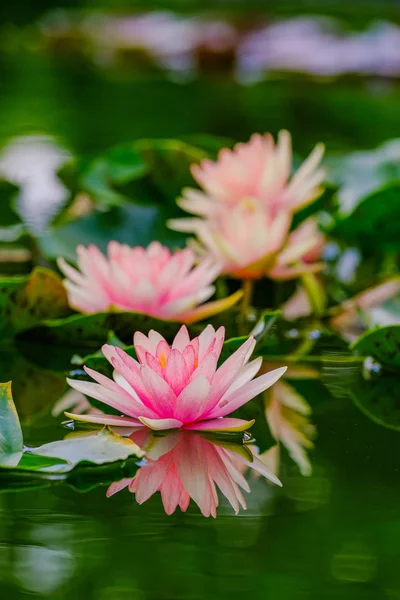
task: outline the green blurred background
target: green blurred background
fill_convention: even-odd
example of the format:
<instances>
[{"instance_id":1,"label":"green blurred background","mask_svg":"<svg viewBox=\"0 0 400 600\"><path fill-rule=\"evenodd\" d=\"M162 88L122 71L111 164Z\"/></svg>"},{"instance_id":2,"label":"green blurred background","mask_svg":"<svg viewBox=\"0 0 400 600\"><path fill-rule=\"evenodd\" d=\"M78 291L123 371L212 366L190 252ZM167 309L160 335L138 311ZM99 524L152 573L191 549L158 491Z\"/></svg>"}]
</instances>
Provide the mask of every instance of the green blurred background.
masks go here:
<instances>
[{"instance_id":1,"label":"green blurred background","mask_svg":"<svg viewBox=\"0 0 400 600\"><path fill-rule=\"evenodd\" d=\"M246 139L255 131L277 131L284 126L293 133L296 151L304 153L319 140L323 140L331 151L373 147L398 134L400 127L399 65L389 65L400 45L397 25L400 21L400 10L398 1L332 1L240 0L224 1L176 0L152 2L37 1L4 3L0 9L0 143L4 144L11 136L41 133L55 136L61 145L74 152L96 153L113 144L141 137L179 137L202 133L216 134L235 139ZM275 27L278 22L317 16L333 19L321 26L323 30L334 28L334 36L341 42L345 36L362 36L364 46L353 50L362 54L360 62L373 64L362 69L332 64L351 55L352 44L340 52L332 51L332 38L311 50L307 46L315 36L304 23L268 38L263 47L268 68L256 73L242 68L238 76L238 62L249 62L248 38L262 27ZM190 49L191 69L166 67L148 51L148 46L160 46L160 36L171 37L162 47L182 46L181 29L173 30L179 17L226 21L235 29L238 38L216 51L222 33L206 25L204 37L212 40L201 40ZM175 11L163 15L172 21L171 34L147 24L140 36L147 38L147 51L133 39L127 41L123 23L144 10ZM326 55L327 73L296 72L296 65L285 69L273 64L274 44L291 47L291 54ZM387 30L376 33L383 23ZM118 37L122 30L124 39Z\"/></svg>"}]
</instances>

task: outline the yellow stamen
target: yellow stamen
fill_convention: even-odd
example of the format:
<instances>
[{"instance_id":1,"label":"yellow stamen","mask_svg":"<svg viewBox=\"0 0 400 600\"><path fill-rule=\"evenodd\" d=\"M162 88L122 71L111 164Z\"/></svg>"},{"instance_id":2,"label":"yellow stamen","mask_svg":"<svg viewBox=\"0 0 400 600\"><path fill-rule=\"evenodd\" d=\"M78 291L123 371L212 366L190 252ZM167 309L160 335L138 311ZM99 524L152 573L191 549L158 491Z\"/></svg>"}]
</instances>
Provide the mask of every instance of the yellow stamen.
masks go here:
<instances>
[{"instance_id":1,"label":"yellow stamen","mask_svg":"<svg viewBox=\"0 0 400 600\"><path fill-rule=\"evenodd\" d=\"M165 368L166 364L166 357L164 353L162 353L159 359L158 358L160 365L163 367L161 368Z\"/></svg>"}]
</instances>

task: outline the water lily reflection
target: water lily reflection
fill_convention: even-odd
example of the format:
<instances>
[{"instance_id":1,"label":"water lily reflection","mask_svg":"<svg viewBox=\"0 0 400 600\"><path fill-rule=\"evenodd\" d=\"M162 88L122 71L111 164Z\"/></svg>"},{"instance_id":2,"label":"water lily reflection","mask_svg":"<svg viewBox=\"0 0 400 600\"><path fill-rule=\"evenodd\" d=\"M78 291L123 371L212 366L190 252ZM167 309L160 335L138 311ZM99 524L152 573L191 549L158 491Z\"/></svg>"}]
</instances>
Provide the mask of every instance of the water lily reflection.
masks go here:
<instances>
[{"instance_id":1,"label":"water lily reflection","mask_svg":"<svg viewBox=\"0 0 400 600\"><path fill-rule=\"evenodd\" d=\"M242 490L250 492L249 486L241 471L246 467L253 469L280 486L280 481L253 452L252 447L234 441L228 436L223 439L211 437L193 432L178 430L170 431L163 435L141 430L132 434L131 438L147 452L145 464L140 468L134 477L111 484L107 492L108 497L126 488L135 495L137 503L142 504L159 490L166 513L171 515L179 505L181 511L186 511L191 499L197 504L203 515L216 517L216 512L219 502L217 488L227 499L237 515L240 508L246 509L246 503Z\"/></svg>"}]
</instances>

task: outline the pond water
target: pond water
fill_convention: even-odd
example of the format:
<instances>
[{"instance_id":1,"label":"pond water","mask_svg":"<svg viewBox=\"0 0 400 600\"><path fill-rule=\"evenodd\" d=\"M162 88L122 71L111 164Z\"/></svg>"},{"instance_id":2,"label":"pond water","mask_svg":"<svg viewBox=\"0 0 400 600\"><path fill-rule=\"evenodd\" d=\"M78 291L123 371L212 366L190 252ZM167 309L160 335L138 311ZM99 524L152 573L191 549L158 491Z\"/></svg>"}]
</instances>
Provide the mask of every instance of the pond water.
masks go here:
<instances>
[{"instance_id":1,"label":"pond water","mask_svg":"<svg viewBox=\"0 0 400 600\"><path fill-rule=\"evenodd\" d=\"M242 598L245 594L260 600L270 594L282 599L323 598L398 598L400 594L400 576L398 570L399 513L398 508L400 439L397 433L374 423L357 408L345 392L350 366L338 366L334 361L321 369L321 379L292 381L313 408L312 419L318 433L314 450L310 452L312 475L304 478L287 455L282 456L281 478L284 486L280 489L262 478L248 477L252 493L245 494L248 507L235 516L231 507L222 495L217 519L203 517L193 502L184 514L179 509L171 516L166 516L158 492L141 506L126 488L108 499L105 485L99 485L90 491L80 492L65 484L53 484L46 488L0 494L0 589L3 598L21 598L32 595L42 598L86 597L91 598ZM25 429L26 443L34 445L64 434L42 416Z\"/></svg>"},{"instance_id":2,"label":"pond water","mask_svg":"<svg viewBox=\"0 0 400 600\"><path fill-rule=\"evenodd\" d=\"M104 471L89 480L84 476L36 479L20 473L10 485L0 467L0 598L15 600L25 598L120 600L236 599L319 600L400 600L400 429L398 364L391 363L384 375L374 362L367 370L335 330L318 346L319 326L327 327L328 319L315 325L315 341L311 335L294 347L289 324L276 352L268 348L264 359L291 366L283 381L312 408L305 426L316 435L306 452L311 467L295 461L284 446L280 449L279 488L242 461L245 452L263 453L274 443L259 405L252 440L235 437L231 458L251 488L243 493L247 507L236 512L221 492L215 518L206 518L192 499L186 511L166 511L167 500L177 494L173 481L163 500L155 488L141 505L127 487L111 495L109 485L135 476L137 463L126 459L112 473ZM205 147L216 143L208 135L244 141L254 132L291 130L296 151L305 155L321 139L333 154L374 148L397 134L400 127L398 57L384 42L379 56L359 57L362 68L355 71L351 66L333 74L318 69L333 68L328 55L313 69L282 68L281 62L297 57L278 54L279 68L251 77L236 72L223 60L211 69L207 52L200 55L198 71L182 72L179 61L169 68L127 51L112 65L104 54L92 56L67 27L66 12L47 20L36 14L33 28L8 28L0 46L0 101L0 146L17 137L0 155L0 176L22 186L22 204L35 239L15 238L29 258L0 266L0 274L28 272L36 264L53 267L59 254L73 260L76 244L95 242L104 247L111 235L122 242L147 244L160 229L157 219L174 192L158 187L157 177L125 189L117 177L105 192L139 193L138 209L126 196L120 206L102 204L105 180L98 179L92 189L98 206L91 217L70 225L63 215L48 234L46 230L54 204L66 202L68 185L75 194L79 189L55 178L55 169L72 156L86 161L112 146L141 138L180 138ZM123 320L119 325L123 334L105 323L84 325L95 338L90 347L80 348L74 330L47 331L19 336L0 344L0 382L13 380L13 396L22 425L24 444L31 449L75 433L64 424L65 374L73 369L82 376L81 364L75 359L97 351L110 330L128 344L132 334ZM398 232L387 242L368 214L363 225L372 223L369 240L383 239L377 258L372 244L362 243L363 231L344 239L342 261L337 247L327 273L331 307L375 284L375 273L389 277L398 273ZM348 164L345 194L352 202L365 178L365 196L393 179L398 187L398 145L389 150ZM215 475L212 464L202 462L202 454L225 451L227 440L212 440L189 433L183 453L192 482ZM276 308L296 290L291 283L278 288L262 282L255 295L259 308L265 308L265 295ZM400 44L398 26L370 24L366 20L361 49L372 46L387 26L393 44ZM154 194L157 212L147 214L143 205L150 190ZM307 33L324 46L323 23ZM399 302L383 310L399 318ZM345 54L345 37L334 31L342 46L336 50ZM51 336L66 343L53 351ZM289 37L299 34L293 23L286 32ZM390 224L399 220L383 214L382 220ZM302 347L303 364L293 355ZM140 462L138 472L145 476L146 463ZM114 169L125 168L124 155ZM30 323L34 328L45 315ZM166 243L175 244L170 232Z\"/></svg>"}]
</instances>

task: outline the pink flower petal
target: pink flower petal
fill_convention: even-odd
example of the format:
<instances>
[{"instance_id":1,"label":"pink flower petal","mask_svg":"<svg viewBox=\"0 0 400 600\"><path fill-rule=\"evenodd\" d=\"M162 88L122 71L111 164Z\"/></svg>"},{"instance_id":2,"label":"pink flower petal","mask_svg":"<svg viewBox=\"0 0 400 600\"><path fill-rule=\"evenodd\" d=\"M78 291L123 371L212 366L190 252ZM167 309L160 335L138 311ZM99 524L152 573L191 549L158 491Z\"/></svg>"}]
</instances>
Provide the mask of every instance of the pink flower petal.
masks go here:
<instances>
[{"instance_id":1,"label":"pink flower petal","mask_svg":"<svg viewBox=\"0 0 400 600\"><path fill-rule=\"evenodd\" d=\"M243 386L225 397L222 400L208 416L209 418L225 416L231 413L267 389L280 379L287 369L287 367L281 367L263 375L247 383Z\"/></svg>"},{"instance_id":2,"label":"pink flower petal","mask_svg":"<svg viewBox=\"0 0 400 600\"><path fill-rule=\"evenodd\" d=\"M167 359L164 376L166 381L177 396L180 394L187 384L192 372L188 367L180 351L176 349L172 349Z\"/></svg>"},{"instance_id":3,"label":"pink flower petal","mask_svg":"<svg viewBox=\"0 0 400 600\"><path fill-rule=\"evenodd\" d=\"M183 352L186 347L190 344L190 339L188 331L186 326L182 324L182 326L176 335L173 341L172 345L172 349L175 349L181 351L179 352Z\"/></svg>"},{"instance_id":4,"label":"pink flower petal","mask_svg":"<svg viewBox=\"0 0 400 600\"><path fill-rule=\"evenodd\" d=\"M160 430L177 429L182 427L182 422L178 420L173 418L157 419L151 419L143 417L139 417L139 420L146 426L153 430Z\"/></svg>"},{"instance_id":5,"label":"pink flower petal","mask_svg":"<svg viewBox=\"0 0 400 600\"><path fill-rule=\"evenodd\" d=\"M108 498L129 486L132 480L131 478L127 478L125 479L120 480L122 481L112 483L107 490L106 495L107 499Z\"/></svg>"},{"instance_id":6,"label":"pink flower petal","mask_svg":"<svg viewBox=\"0 0 400 600\"><path fill-rule=\"evenodd\" d=\"M241 419L233 418L218 418L205 421L195 423L185 426L185 430L201 431L205 432L206 431L212 432L225 431L238 432L245 431L251 428L255 422L255 420L247 421Z\"/></svg>"},{"instance_id":7,"label":"pink flower petal","mask_svg":"<svg viewBox=\"0 0 400 600\"><path fill-rule=\"evenodd\" d=\"M143 428L143 424L139 420L127 417L123 417L115 415L101 414L97 414L93 415L89 414L77 414L66 412L64 414L69 418L79 422L98 424L121 427L138 427Z\"/></svg>"},{"instance_id":8,"label":"pink flower petal","mask_svg":"<svg viewBox=\"0 0 400 600\"><path fill-rule=\"evenodd\" d=\"M175 413L176 417L184 423L194 421L202 415L208 399L210 391L210 385L206 378L200 375L200 376L191 381L183 390L176 400Z\"/></svg>"},{"instance_id":9,"label":"pink flower petal","mask_svg":"<svg viewBox=\"0 0 400 600\"><path fill-rule=\"evenodd\" d=\"M162 378L154 371L146 365L142 365L141 370L141 377L147 391L151 399L151 405L153 409L157 414L159 418L169 418L174 416L174 410L176 399L176 395L166 381ZM144 413L143 416L147 416Z\"/></svg>"}]
</instances>

